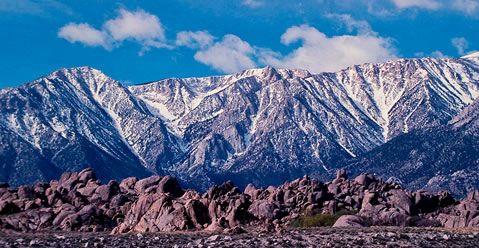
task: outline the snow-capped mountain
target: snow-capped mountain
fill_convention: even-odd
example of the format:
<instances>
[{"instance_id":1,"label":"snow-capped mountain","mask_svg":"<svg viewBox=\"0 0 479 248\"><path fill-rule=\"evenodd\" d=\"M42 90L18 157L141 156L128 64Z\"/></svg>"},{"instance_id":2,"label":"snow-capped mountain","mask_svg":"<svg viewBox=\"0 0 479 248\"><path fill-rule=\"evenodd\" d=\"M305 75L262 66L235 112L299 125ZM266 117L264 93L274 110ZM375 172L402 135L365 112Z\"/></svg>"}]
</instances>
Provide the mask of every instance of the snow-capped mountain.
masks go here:
<instances>
[{"instance_id":1,"label":"snow-capped mountain","mask_svg":"<svg viewBox=\"0 0 479 248\"><path fill-rule=\"evenodd\" d=\"M432 127L417 129L405 134L399 135L388 142L358 157L348 161L347 170L357 173L366 172L375 173L386 179L390 178L396 180L410 188L424 188L437 191L442 189L446 189L457 195L463 196L467 191L477 189L479 185L479 103L478 99L457 114L448 124Z\"/></svg>"},{"instance_id":2,"label":"snow-capped mountain","mask_svg":"<svg viewBox=\"0 0 479 248\"><path fill-rule=\"evenodd\" d=\"M16 183L23 183L32 179L48 179L51 173L57 173L67 170L77 170L86 166L92 166L101 171L100 174L105 178L118 178L129 174L141 176L147 175L149 162L161 159L161 163L169 161L170 149L174 149L174 145L170 145L169 136L161 120L149 116L144 107L127 89L98 71L87 67L59 70L46 77L20 87L3 91L0 97L1 135L1 159L2 167L1 179ZM26 150L31 151L34 158L22 154ZM35 159L26 163L25 159Z\"/></svg>"},{"instance_id":3,"label":"snow-capped mountain","mask_svg":"<svg viewBox=\"0 0 479 248\"><path fill-rule=\"evenodd\" d=\"M251 182L262 184L278 183L307 173L325 177L337 168L400 135L417 129L444 125L469 104L479 97L479 60L477 56L455 59L403 59L380 64L366 64L351 67L336 73L312 74L306 71L267 68L247 70L233 75L200 78L170 79L133 86L127 88L96 70L86 67L60 70L46 77L15 89L3 90L0 94L0 122L1 154L6 177L0 179L14 182L34 179L36 174L29 178L21 179L22 164L28 164L38 171L49 166L50 171L80 168L89 164L104 168L106 179L152 172L173 174L192 186L202 188L212 183L230 179L241 185ZM28 162L20 152L33 153Z\"/></svg>"}]
</instances>

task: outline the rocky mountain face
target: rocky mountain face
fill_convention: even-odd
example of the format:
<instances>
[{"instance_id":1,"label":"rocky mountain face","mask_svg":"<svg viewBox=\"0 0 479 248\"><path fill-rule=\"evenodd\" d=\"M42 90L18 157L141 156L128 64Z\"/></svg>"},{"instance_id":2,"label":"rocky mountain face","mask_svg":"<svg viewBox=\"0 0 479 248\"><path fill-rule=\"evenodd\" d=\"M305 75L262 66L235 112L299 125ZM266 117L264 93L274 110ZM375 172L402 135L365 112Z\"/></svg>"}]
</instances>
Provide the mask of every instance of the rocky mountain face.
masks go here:
<instances>
[{"instance_id":1,"label":"rocky mountain face","mask_svg":"<svg viewBox=\"0 0 479 248\"><path fill-rule=\"evenodd\" d=\"M445 124L464 107L478 97L478 68L476 59L441 60L435 59L396 60L383 64L368 64L354 67L335 73L312 75L305 71L273 69L269 67L257 70L249 70L233 76L183 79L172 79L131 87L131 91L146 103L152 111L164 119L169 129L185 142L188 149L183 160L172 170L181 178L194 181L197 175L232 179L241 185L253 182L260 184L277 184L289 178L293 178L306 173L315 173L320 176L336 168L346 160L369 151L402 133L406 133L419 127L431 127Z\"/></svg>"},{"instance_id":2,"label":"rocky mountain face","mask_svg":"<svg viewBox=\"0 0 479 248\"><path fill-rule=\"evenodd\" d=\"M149 173L141 161L151 159L147 151L153 150L155 159L162 157L171 146L166 145L168 134L163 124L158 119L149 119L142 105L123 86L96 70L87 68L61 70L21 87L2 92L0 99L1 152L0 157L1 168L0 179L14 183L32 182L36 179L50 179L67 170L79 170L87 166L94 166L101 178L121 178L129 174L146 177ZM148 132L155 132L155 137L150 136Z\"/></svg>"},{"instance_id":3,"label":"rocky mountain face","mask_svg":"<svg viewBox=\"0 0 479 248\"><path fill-rule=\"evenodd\" d=\"M362 158L403 136L413 136L417 130L430 130L446 126L454 118L456 123L471 122L470 116L455 116L479 97L479 60L477 56L455 59L404 59L378 64L357 65L335 73L312 74L306 71L267 68L247 70L233 75L199 78L171 79L125 87L94 69L85 67L61 70L19 88L2 90L0 94L0 135L2 180L14 183L31 182L36 179L49 179L63 171L93 166L102 180L117 179L132 175L143 176L149 173L169 174L177 177L188 186L202 189L229 178L242 187L251 182L258 185L279 184L286 180L308 174L322 178L329 177L335 169L350 164L351 158L359 166L373 168L366 163L357 163L357 159ZM437 165L423 176L427 181L436 175Z\"/></svg>"},{"instance_id":4,"label":"rocky mountain face","mask_svg":"<svg viewBox=\"0 0 479 248\"><path fill-rule=\"evenodd\" d=\"M377 148L348 162L347 166L354 174L368 171L389 180L395 181L410 188L421 188L435 191L446 189L457 195L463 195L467 192L478 187L479 183L478 165L479 157L479 137L465 134L465 132L454 130L448 127L434 129L417 130L400 136Z\"/></svg>"},{"instance_id":5,"label":"rocky mountain face","mask_svg":"<svg viewBox=\"0 0 479 248\"><path fill-rule=\"evenodd\" d=\"M422 188L435 191L442 189L447 189L457 195L462 195L466 192L477 188L479 184L479 134L478 130L479 110L479 100L477 100L458 114L446 125L418 129L406 134L401 135L361 156L348 161L347 168L356 173L369 172L377 174L413 188Z\"/></svg>"}]
</instances>

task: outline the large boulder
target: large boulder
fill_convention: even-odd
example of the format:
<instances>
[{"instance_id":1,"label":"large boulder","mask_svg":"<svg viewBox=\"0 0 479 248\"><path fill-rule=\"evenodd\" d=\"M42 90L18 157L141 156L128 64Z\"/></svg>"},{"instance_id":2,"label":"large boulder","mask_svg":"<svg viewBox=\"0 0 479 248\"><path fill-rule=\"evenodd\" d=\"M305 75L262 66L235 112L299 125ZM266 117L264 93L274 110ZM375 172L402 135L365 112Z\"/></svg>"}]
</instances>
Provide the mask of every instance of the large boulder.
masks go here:
<instances>
[{"instance_id":1,"label":"large boulder","mask_svg":"<svg viewBox=\"0 0 479 248\"><path fill-rule=\"evenodd\" d=\"M244 193L248 195L254 200L258 198L258 196L261 192L262 191L258 189L252 184L248 184L245 189L244 192Z\"/></svg>"},{"instance_id":2,"label":"large boulder","mask_svg":"<svg viewBox=\"0 0 479 248\"><path fill-rule=\"evenodd\" d=\"M86 183L91 180L95 181L96 180L97 180L96 174L94 172L92 168L86 168L78 173L78 180L81 182Z\"/></svg>"},{"instance_id":3,"label":"large boulder","mask_svg":"<svg viewBox=\"0 0 479 248\"><path fill-rule=\"evenodd\" d=\"M105 202L107 201L117 194L118 194L120 189L119 186L118 182L111 180L108 184L97 187L93 196L92 195L92 200L94 200L98 199L101 201Z\"/></svg>"},{"instance_id":4,"label":"large boulder","mask_svg":"<svg viewBox=\"0 0 479 248\"><path fill-rule=\"evenodd\" d=\"M479 226L479 191L473 191L468 193L467 197L451 208L448 208L449 211L441 212L437 218L441 223L444 227L451 228L477 227ZM447 197L441 197L444 199ZM452 200L447 200L450 202ZM443 193L441 196L445 194Z\"/></svg>"},{"instance_id":5,"label":"large boulder","mask_svg":"<svg viewBox=\"0 0 479 248\"><path fill-rule=\"evenodd\" d=\"M82 195L86 197L91 197L96 191L99 186L98 182L94 181L89 181L82 187L77 189L77 193L78 192Z\"/></svg>"},{"instance_id":6,"label":"large boulder","mask_svg":"<svg viewBox=\"0 0 479 248\"><path fill-rule=\"evenodd\" d=\"M191 229L195 227L189 215L184 203L176 201L170 195L162 193L157 193L149 195L147 194L142 195L134 205L133 205L125 218L125 221L113 230L113 233L138 232L167 232Z\"/></svg>"},{"instance_id":7,"label":"large boulder","mask_svg":"<svg viewBox=\"0 0 479 248\"><path fill-rule=\"evenodd\" d=\"M238 188L234 186L234 184L230 181L228 181L218 186L214 186L209 189L208 190L205 195L208 199L217 199L227 195L236 195L241 193Z\"/></svg>"},{"instance_id":8,"label":"large boulder","mask_svg":"<svg viewBox=\"0 0 479 248\"><path fill-rule=\"evenodd\" d=\"M271 220L276 219L279 215L279 208L278 204L274 202L270 202L266 200L257 200L252 203L249 208L248 211L250 213L254 216L259 219L267 220Z\"/></svg>"},{"instance_id":9,"label":"large boulder","mask_svg":"<svg viewBox=\"0 0 479 248\"><path fill-rule=\"evenodd\" d=\"M121 191L124 193L134 194L135 192L135 184L137 183L138 179L135 177L129 177L124 179L123 179L119 185Z\"/></svg>"},{"instance_id":10,"label":"large boulder","mask_svg":"<svg viewBox=\"0 0 479 248\"><path fill-rule=\"evenodd\" d=\"M60 189L65 189L66 191L70 191L74 189L76 185L79 181L78 173L74 172L66 172L64 173L63 173L58 182L58 185Z\"/></svg>"},{"instance_id":11,"label":"large boulder","mask_svg":"<svg viewBox=\"0 0 479 248\"><path fill-rule=\"evenodd\" d=\"M33 199L35 195L35 192L33 187L31 186L19 186L17 192L19 200L20 199Z\"/></svg>"},{"instance_id":12,"label":"large boulder","mask_svg":"<svg viewBox=\"0 0 479 248\"><path fill-rule=\"evenodd\" d=\"M371 175L367 174L360 174L362 175L358 175L354 180L355 183L359 185L366 186L364 187L369 187L370 184L376 181L376 178Z\"/></svg>"},{"instance_id":13,"label":"large boulder","mask_svg":"<svg viewBox=\"0 0 479 248\"><path fill-rule=\"evenodd\" d=\"M137 194L142 194L147 193L150 188L155 187L159 183L162 178L162 177L155 175L140 180L136 182L134 188Z\"/></svg>"},{"instance_id":14,"label":"large boulder","mask_svg":"<svg viewBox=\"0 0 479 248\"><path fill-rule=\"evenodd\" d=\"M389 192L390 196L389 197L388 202L398 209L403 210L408 214L411 214L413 209L413 204L410 196L407 192L403 190L394 189L390 191Z\"/></svg>"},{"instance_id":15,"label":"large boulder","mask_svg":"<svg viewBox=\"0 0 479 248\"><path fill-rule=\"evenodd\" d=\"M334 223L333 227L363 227L367 226L365 221L364 218L361 217L356 215L344 215L340 217L339 217L337 221Z\"/></svg>"}]
</instances>

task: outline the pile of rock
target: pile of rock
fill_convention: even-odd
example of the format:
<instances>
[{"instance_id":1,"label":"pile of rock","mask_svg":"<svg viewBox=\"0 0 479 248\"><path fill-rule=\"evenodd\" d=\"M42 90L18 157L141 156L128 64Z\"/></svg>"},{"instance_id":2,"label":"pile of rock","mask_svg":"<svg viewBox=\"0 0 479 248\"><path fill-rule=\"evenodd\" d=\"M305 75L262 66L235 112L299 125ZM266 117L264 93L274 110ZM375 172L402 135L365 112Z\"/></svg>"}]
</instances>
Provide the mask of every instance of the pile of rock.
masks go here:
<instances>
[{"instance_id":1,"label":"pile of rock","mask_svg":"<svg viewBox=\"0 0 479 248\"><path fill-rule=\"evenodd\" d=\"M248 184L243 193L230 182L211 188L203 194L190 190L183 190L174 178L167 176L152 176L141 180L131 177L120 182L112 181L106 184L101 184L91 169L86 169L78 173L64 173L58 181L53 180L49 183L38 183L33 186L21 186L14 189L5 184L0 184L0 228L21 231L46 230L64 230L95 231L110 230L114 233L139 232L164 232L184 230L203 230L215 232L244 232L243 227L251 227L273 230L288 227L292 221L303 215L332 214L345 210L356 214L341 216L334 226L360 227L374 225L405 226L435 226L456 227L479 226L479 192L472 192L462 202L456 202L452 196L446 192L434 194L423 191L410 192L391 182L385 182L367 174L361 175L349 181L344 170L340 170L333 181L325 183L306 177L275 187L271 186L265 189L260 189Z\"/></svg>"},{"instance_id":2,"label":"pile of rock","mask_svg":"<svg viewBox=\"0 0 479 248\"><path fill-rule=\"evenodd\" d=\"M441 209L435 218L440 221L442 226L448 228L471 227L479 227L479 191L473 191L468 193L467 197L457 204L448 208Z\"/></svg>"},{"instance_id":3,"label":"pile of rock","mask_svg":"<svg viewBox=\"0 0 479 248\"><path fill-rule=\"evenodd\" d=\"M64 173L59 180L48 183L38 183L33 186L21 186L16 189L11 189L4 185L0 190L0 225L5 228L23 231L44 229L51 228L65 230L97 231L116 226L119 218L130 209L125 203L135 200L131 195L121 193L120 185L116 181L112 181L102 186L91 169L87 169L77 173Z\"/></svg>"}]
</instances>

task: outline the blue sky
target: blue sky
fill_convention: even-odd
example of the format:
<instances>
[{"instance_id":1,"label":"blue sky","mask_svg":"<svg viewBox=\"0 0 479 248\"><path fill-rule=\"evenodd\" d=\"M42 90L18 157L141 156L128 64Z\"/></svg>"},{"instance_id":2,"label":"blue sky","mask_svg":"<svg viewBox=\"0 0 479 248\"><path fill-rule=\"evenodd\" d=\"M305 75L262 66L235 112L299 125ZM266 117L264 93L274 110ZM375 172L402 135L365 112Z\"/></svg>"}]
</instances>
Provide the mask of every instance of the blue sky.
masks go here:
<instances>
[{"instance_id":1,"label":"blue sky","mask_svg":"<svg viewBox=\"0 0 479 248\"><path fill-rule=\"evenodd\" d=\"M147 82L169 77L202 76L231 73L244 69L269 65L280 67L308 69L313 72L333 71L355 64L367 62L379 62L401 57L458 57L479 48L479 0L344 0L340 1L324 0L295 1L263 0L220 0L212 1L194 0L122 1L96 0L74 1L44 0L0 0L0 88L16 86L47 74L59 68L89 65L99 69L114 78L128 84Z\"/></svg>"}]
</instances>

